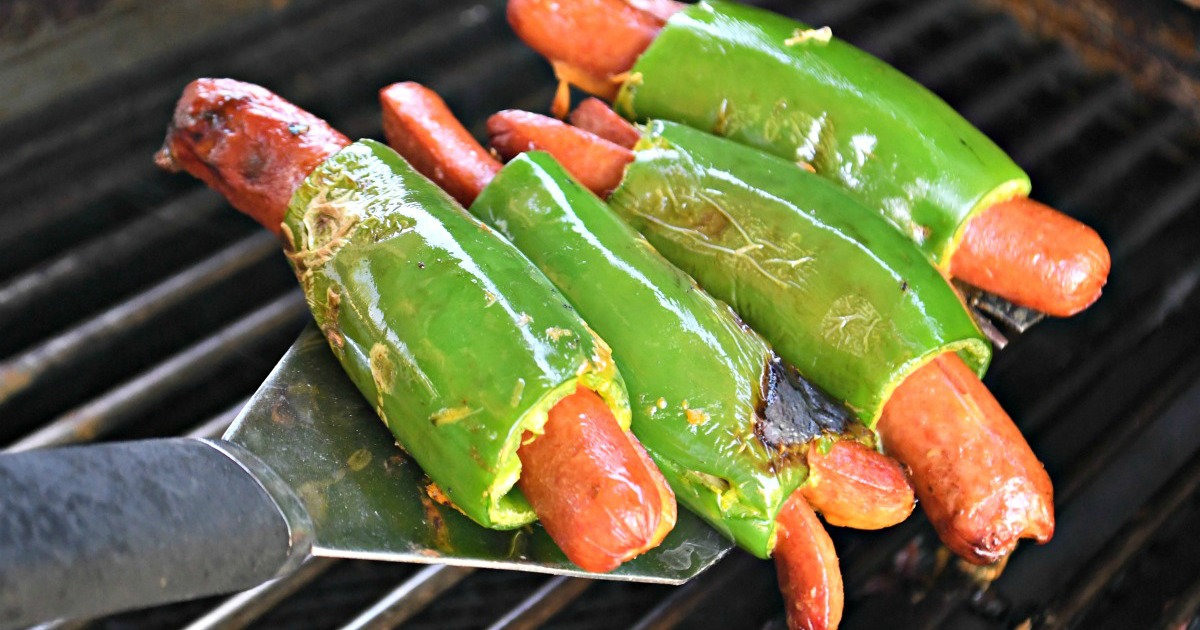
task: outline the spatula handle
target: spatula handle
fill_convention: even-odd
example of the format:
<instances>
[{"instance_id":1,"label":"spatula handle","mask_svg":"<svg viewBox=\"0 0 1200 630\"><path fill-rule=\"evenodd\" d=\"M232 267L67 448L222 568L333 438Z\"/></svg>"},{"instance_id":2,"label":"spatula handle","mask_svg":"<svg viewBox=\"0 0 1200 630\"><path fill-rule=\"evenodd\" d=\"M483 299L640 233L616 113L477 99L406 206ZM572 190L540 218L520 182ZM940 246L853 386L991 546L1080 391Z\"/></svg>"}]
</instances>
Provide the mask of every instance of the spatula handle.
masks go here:
<instances>
[{"instance_id":1,"label":"spatula handle","mask_svg":"<svg viewBox=\"0 0 1200 630\"><path fill-rule=\"evenodd\" d=\"M262 463L241 448L228 442L172 439L65 448L0 456L0 628L16 628L56 618L95 615L248 588L294 568L309 552L311 538L306 515L295 513L299 503Z\"/></svg>"}]
</instances>

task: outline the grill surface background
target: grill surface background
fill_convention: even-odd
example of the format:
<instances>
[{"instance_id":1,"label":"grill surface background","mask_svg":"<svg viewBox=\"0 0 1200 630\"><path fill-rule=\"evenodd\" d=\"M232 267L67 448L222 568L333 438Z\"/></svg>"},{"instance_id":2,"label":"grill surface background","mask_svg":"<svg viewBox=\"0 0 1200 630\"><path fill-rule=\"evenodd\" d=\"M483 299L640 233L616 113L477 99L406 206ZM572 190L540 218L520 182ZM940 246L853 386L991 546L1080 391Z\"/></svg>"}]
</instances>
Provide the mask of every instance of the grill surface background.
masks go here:
<instances>
[{"instance_id":1,"label":"grill surface background","mask_svg":"<svg viewBox=\"0 0 1200 630\"><path fill-rule=\"evenodd\" d=\"M770 8L816 23L877 54L939 93L1012 153L1034 178L1036 196L1095 226L1112 246L1115 269L1102 302L1081 317L1041 324L1000 352L986 381L1020 424L1056 482L1059 531L1050 546L1020 548L1003 576L983 594L953 564L938 573L933 533L921 517L882 533L835 532L849 591L844 627L1001 628L1032 620L1035 627L1198 627L1200 556L1197 448L1200 444L1200 212L1200 133L1190 113L1135 92L1123 77L1090 72L1065 47L1027 35L1011 18L966 0L812 0L799 8L778 0ZM413 79L432 85L478 133L487 114L506 107L544 110L553 88L547 67L510 35L500 2L464 6L423 0L294 3L269 11L253 11L236 26L138 64L101 85L84 85L48 106L0 123L0 221L0 446L19 449L92 440L220 432L307 321L301 297L273 240L189 177L159 174L150 162L181 87L195 76L231 76L262 83L322 116L352 136L380 136L375 91L391 81ZM561 579L524 574L317 560L295 577L244 595L181 604L90 622L101 628L216 627L386 627L404 618L415 628L546 627L566 628L671 627L782 628L781 607L771 565L736 553L699 579L681 588Z\"/></svg>"}]
</instances>

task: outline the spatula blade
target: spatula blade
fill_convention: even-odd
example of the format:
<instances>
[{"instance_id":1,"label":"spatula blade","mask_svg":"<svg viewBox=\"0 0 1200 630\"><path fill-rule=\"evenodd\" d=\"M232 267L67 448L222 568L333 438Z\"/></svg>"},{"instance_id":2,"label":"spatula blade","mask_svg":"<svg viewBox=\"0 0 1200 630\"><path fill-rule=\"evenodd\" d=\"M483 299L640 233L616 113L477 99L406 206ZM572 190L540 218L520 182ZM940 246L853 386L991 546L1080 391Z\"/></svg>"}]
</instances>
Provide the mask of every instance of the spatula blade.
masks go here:
<instances>
[{"instance_id":1,"label":"spatula blade","mask_svg":"<svg viewBox=\"0 0 1200 630\"><path fill-rule=\"evenodd\" d=\"M688 512L680 511L677 525L661 546L607 574L590 574L571 564L539 525L506 532L484 529L453 509L433 502L425 491L429 481L416 463L398 448L393 437L342 370L315 326L309 326L245 407L224 438L250 449L291 486L310 512L315 532L314 555L421 563L435 563L670 584L681 584L710 566L731 549L733 544Z\"/></svg>"}]
</instances>

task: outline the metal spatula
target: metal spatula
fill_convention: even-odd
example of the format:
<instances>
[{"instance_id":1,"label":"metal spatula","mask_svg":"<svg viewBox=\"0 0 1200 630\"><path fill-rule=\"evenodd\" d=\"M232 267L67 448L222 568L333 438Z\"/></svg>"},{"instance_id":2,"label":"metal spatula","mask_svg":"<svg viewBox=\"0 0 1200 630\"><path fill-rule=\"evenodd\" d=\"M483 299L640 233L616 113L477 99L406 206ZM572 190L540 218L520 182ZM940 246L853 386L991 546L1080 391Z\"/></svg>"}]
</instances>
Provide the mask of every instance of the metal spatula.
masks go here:
<instances>
[{"instance_id":1,"label":"metal spatula","mask_svg":"<svg viewBox=\"0 0 1200 630\"><path fill-rule=\"evenodd\" d=\"M342 371L317 330L310 325L250 401L223 440L155 440L29 452L0 457L0 628L16 628L55 618L99 614L246 588L292 571L309 555L458 565L673 584L682 583L713 564L733 545L689 513L681 512L676 527L661 546L606 575L589 574L572 565L538 525L507 532L484 529L450 507L434 502L425 490L429 482L417 465L396 446L393 438Z\"/></svg>"}]
</instances>

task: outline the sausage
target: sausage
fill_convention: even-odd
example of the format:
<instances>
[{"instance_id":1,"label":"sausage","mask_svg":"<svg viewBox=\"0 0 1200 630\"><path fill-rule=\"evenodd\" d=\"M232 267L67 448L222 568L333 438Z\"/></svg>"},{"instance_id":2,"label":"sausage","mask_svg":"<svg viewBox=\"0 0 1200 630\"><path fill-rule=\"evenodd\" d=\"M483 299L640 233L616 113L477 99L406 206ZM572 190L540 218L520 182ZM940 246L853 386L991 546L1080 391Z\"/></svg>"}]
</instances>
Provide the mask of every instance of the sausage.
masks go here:
<instances>
[{"instance_id":1,"label":"sausage","mask_svg":"<svg viewBox=\"0 0 1200 630\"><path fill-rule=\"evenodd\" d=\"M581 102L570 115L569 120L570 124L600 137L608 141L628 149L633 149L641 136L639 130L615 112L604 102L596 98L588 98Z\"/></svg>"},{"instance_id":2,"label":"sausage","mask_svg":"<svg viewBox=\"0 0 1200 630\"><path fill-rule=\"evenodd\" d=\"M674 495L651 460L636 447L631 434L621 431L608 408L596 394L582 389L552 407L542 436L530 436L517 452L526 473L517 481L552 537L572 561L588 570L605 571L659 543L676 521ZM218 190L238 208L278 234L289 200L302 181L323 161L350 141L323 121L261 87L228 79L200 79L188 85L177 107L163 148L155 157L159 166L173 171L186 170Z\"/></svg>"},{"instance_id":3,"label":"sausage","mask_svg":"<svg viewBox=\"0 0 1200 630\"><path fill-rule=\"evenodd\" d=\"M911 469L917 496L943 542L957 554L976 564L993 563L1011 552L1021 538L1031 538L1043 544L1052 537L1054 528L1053 493L1050 478L1011 419L970 368L952 353L941 355L912 374L898 387L886 405L877 427L886 452Z\"/></svg>"},{"instance_id":4,"label":"sausage","mask_svg":"<svg viewBox=\"0 0 1200 630\"><path fill-rule=\"evenodd\" d=\"M633 445L635 437L619 429L609 410L600 397L590 390L581 388L551 408L543 436L527 436L518 453L524 469L518 484L546 530L575 564L588 571L606 572L661 542L664 521L673 524L675 517L674 496L659 472Z\"/></svg>"},{"instance_id":5,"label":"sausage","mask_svg":"<svg viewBox=\"0 0 1200 630\"><path fill-rule=\"evenodd\" d=\"M635 60L656 37L664 21L653 14L638 9L623 0L510 0L507 7L507 19L517 35L531 47L552 62L559 78L608 99L614 97L620 82L614 78L632 67Z\"/></svg>"},{"instance_id":6,"label":"sausage","mask_svg":"<svg viewBox=\"0 0 1200 630\"><path fill-rule=\"evenodd\" d=\"M525 151L540 150L549 152L574 176L586 187L601 197L607 196L623 179L625 166L634 160L633 152L623 147L549 117L517 110L506 110L489 117L487 125L491 145L505 160Z\"/></svg>"},{"instance_id":7,"label":"sausage","mask_svg":"<svg viewBox=\"0 0 1200 630\"><path fill-rule=\"evenodd\" d=\"M502 165L481 147L452 114L442 99L432 90L413 82L392 84L379 92L383 111L383 127L388 144L397 150L420 172L435 182L464 206L469 206L500 169Z\"/></svg>"},{"instance_id":8,"label":"sausage","mask_svg":"<svg viewBox=\"0 0 1200 630\"><path fill-rule=\"evenodd\" d=\"M903 468L897 461L859 443L848 441L833 442L827 451L815 445L809 449L807 457L809 476L801 491L808 503L832 525L868 530L880 529L900 523L910 515L915 505L914 491Z\"/></svg>"},{"instance_id":9,"label":"sausage","mask_svg":"<svg viewBox=\"0 0 1200 630\"><path fill-rule=\"evenodd\" d=\"M842 617L844 602L844 588L837 555L832 541L813 510L799 493L794 493L785 504L776 519L778 527L777 541L773 553L780 588L785 604L788 626L792 630L819 630L837 628Z\"/></svg>"},{"instance_id":10,"label":"sausage","mask_svg":"<svg viewBox=\"0 0 1200 630\"><path fill-rule=\"evenodd\" d=\"M174 172L185 170L219 192L237 209L249 215L277 235L292 194L312 170L330 156L349 144L350 140L322 120L260 86L229 79L202 78L189 83L179 100L162 149L155 156L158 166Z\"/></svg>"},{"instance_id":11,"label":"sausage","mask_svg":"<svg viewBox=\"0 0 1200 630\"><path fill-rule=\"evenodd\" d=\"M1093 229L1054 209L1024 197L1018 197L992 206L968 222L960 246L951 259L951 274L967 283L1003 297L1014 303L1041 311L1054 316L1069 316L1085 309L1099 298L1110 269L1110 255L1103 241Z\"/></svg>"}]
</instances>

